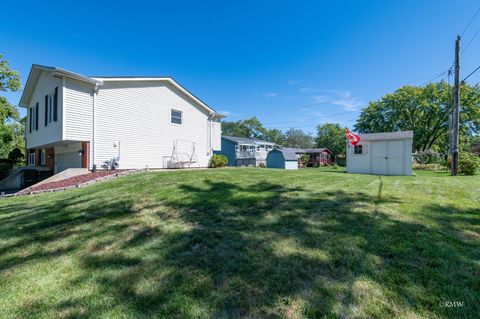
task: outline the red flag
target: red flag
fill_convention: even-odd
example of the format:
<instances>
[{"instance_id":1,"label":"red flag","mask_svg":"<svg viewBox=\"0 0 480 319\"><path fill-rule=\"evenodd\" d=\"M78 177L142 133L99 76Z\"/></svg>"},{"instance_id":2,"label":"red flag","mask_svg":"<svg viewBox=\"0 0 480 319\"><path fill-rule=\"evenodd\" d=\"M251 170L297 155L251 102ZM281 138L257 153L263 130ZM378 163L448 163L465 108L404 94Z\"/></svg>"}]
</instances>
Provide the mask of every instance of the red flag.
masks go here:
<instances>
[{"instance_id":1,"label":"red flag","mask_svg":"<svg viewBox=\"0 0 480 319\"><path fill-rule=\"evenodd\" d=\"M346 128L345 129L346 133L346 137L352 145L356 145L360 140L360 136L350 131Z\"/></svg>"}]
</instances>

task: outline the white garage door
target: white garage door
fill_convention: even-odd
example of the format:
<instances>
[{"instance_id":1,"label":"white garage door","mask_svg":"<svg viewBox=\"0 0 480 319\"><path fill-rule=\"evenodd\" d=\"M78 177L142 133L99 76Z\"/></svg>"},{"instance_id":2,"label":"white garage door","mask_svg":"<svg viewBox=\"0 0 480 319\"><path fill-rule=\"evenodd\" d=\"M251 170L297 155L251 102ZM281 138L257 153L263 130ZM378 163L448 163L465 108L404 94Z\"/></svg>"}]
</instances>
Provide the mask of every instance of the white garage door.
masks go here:
<instances>
[{"instance_id":1,"label":"white garage door","mask_svg":"<svg viewBox=\"0 0 480 319\"><path fill-rule=\"evenodd\" d=\"M66 153L63 153L55 154L55 172L58 173L65 170L69 168L80 168L82 167L82 163L81 161L82 157L78 155L78 152L70 152Z\"/></svg>"}]
</instances>

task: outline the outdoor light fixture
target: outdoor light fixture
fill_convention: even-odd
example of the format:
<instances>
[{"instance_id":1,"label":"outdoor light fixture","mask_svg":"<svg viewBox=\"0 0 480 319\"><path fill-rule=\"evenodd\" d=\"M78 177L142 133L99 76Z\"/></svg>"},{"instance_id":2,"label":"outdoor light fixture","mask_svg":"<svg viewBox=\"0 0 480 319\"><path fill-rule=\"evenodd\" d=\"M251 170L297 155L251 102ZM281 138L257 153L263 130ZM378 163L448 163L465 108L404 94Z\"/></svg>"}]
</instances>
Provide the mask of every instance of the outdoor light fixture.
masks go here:
<instances>
[{"instance_id":1,"label":"outdoor light fixture","mask_svg":"<svg viewBox=\"0 0 480 319\"><path fill-rule=\"evenodd\" d=\"M79 150L78 153L79 156L83 156L84 155L84 151L83 150Z\"/></svg>"}]
</instances>

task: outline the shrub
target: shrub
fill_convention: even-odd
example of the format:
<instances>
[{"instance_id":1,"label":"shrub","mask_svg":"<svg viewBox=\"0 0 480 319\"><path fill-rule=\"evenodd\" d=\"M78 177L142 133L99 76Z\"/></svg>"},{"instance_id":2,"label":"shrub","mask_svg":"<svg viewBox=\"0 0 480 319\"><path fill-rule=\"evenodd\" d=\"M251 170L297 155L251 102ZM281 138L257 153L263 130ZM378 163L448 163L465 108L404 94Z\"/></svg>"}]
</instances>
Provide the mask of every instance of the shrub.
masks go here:
<instances>
[{"instance_id":1,"label":"shrub","mask_svg":"<svg viewBox=\"0 0 480 319\"><path fill-rule=\"evenodd\" d=\"M441 156L439 153L435 152L432 150L428 150L424 151L419 151L413 154L413 157L416 163L422 164L422 165L439 163Z\"/></svg>"},{"instance_id":2,"label":"shrub","mask_svg":"<svg viewBox=\"0 0 480 319\"><path fill-rule=\"evenodd\" d=\"M259 167L262 168L266 168L266 167L265 163L261 162L263 163L259 163Z\"/></svg>"},{"instance_id":3,"label":"shrub","mask_svg":"<svg viewBox=\"0 0 480 319\"><path fill-rule=\"evenodd\" d=\"M224 167L226 166L228 162L228 158L226 156L222 155L213 155L210 160L210 167L213 168Z\"/></svg>"},{"instance_id":4,"label":"shrub","mask_svg":"<svg viewBox=\"0 0 480 319\"><path fill-rule=\"evenodd\" d=\"M471 153L462 153L464 152L460 153L459 162L459 172L466 175L474 175L476 172L480 167L480 161L479 157Z\"/></svg>"}]
</instances>

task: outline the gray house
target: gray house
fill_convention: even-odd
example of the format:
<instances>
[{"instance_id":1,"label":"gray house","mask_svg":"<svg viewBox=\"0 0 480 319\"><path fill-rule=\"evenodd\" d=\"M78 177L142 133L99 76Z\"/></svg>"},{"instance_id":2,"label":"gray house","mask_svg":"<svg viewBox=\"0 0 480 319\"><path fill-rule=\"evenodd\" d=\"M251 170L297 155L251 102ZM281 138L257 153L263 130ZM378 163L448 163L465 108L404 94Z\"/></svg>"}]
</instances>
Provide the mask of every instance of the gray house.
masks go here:
<instances>
[{"instance_id":1,"label":"gray house","mask_svg":"<svg viewBox=\"0 0 480 319\"><path fill-rule=\"evenodd\" d=\"M279 146L274 143L267 141L256 139L228 136L221 136L221 151L215 151L214 154L225 155L228 159L228 166L259 166L261 163L266 164L266 159L269 152Z\"/></svg>"}]
</instances>

